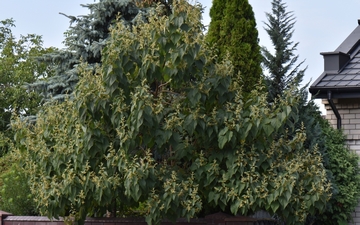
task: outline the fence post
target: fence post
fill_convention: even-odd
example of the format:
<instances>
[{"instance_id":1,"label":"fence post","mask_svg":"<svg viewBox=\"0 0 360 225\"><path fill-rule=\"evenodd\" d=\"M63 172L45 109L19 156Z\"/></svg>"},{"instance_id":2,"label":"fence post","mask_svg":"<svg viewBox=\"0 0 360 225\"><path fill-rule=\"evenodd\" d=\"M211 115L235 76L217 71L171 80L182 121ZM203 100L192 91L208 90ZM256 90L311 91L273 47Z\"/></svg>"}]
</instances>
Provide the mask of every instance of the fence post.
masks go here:
<instances>
[{"instance_id":1,"label":"fence post","mask_svg":"<svg viewBox=\"0 0 360 225\"><path fill-rule=\"evenodd\" d=\"M0 225L3 225L3 219L4 219L8 216L13 214L3 211L0 210Z\"/></svg>"}]
</instances>

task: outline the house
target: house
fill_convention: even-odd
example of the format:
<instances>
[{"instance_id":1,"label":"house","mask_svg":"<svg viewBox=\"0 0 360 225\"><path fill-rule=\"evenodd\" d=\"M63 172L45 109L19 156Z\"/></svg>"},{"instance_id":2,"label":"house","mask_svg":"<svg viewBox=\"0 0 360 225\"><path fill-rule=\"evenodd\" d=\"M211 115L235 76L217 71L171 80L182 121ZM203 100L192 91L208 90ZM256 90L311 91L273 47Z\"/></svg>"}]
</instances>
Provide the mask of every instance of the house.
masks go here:
<instances>
[{"instance_id":1,"label":"house","mask_svg":"<svg viewBox=\"0 0 360 225\"><path fill-rule=\"evenodd\" d=\"M346 140L349 148L359 154L360 154L360 20L358 20L358 25L355 29L335 51L321 53L324 58L324 71L320 76L310 87L309 92L316 98L320 98L326 109L326 117L335 128L343 129L346 136ZM356 225L360 225L360 203L359 205L353 214L354 224Z\"/></svg>"}]
</instances>

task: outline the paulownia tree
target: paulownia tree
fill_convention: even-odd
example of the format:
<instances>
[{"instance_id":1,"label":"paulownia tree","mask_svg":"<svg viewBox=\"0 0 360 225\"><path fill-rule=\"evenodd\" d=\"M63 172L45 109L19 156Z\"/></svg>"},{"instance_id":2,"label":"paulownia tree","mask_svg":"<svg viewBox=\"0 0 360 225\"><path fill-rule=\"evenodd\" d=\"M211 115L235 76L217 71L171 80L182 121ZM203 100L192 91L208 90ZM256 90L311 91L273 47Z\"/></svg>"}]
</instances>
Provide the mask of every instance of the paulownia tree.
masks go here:
<instances>
[{"instance_id":1,"label":"paulownia tree","mask_svg":"<svg viewBox=\"0 0 360 225\"><path fill-rule=\"evenodd\" d=\"M244 101L239 74L234 75L232 63L227 59L219 61L204 41L200 7L191 5L185 0L175 0L170 14L164 16L161 5L154 9L146 22L140 22L130 28L119 21L111 31L111 37L102 53L102 65L93 70L85 64L80 66L80 80L74 94L74 98L55 105L48 106L40 113L36 124L30 127L19 122L13 125L17 128L17 148L31 179L32 190L43 213L49 217L70 216L82 223L86 216L103 214L107 210L115 211L128 206L135 206L141 203L145 208L147 224L158 224L162 218L174 219L181 217L190 218L216 210L237 214L247 215L259 209L264 209L285 218L288 224L301 224L309 212L323 209L329 197L329 186L318 149L309 151L302 146L305 139L304 130L299 130L294 137L288 137L284 124L291 111L291 107L296 101L288 91L276 104L269 106L261 88L252 92L251 97Z\"/></svg>"}]
</instances>

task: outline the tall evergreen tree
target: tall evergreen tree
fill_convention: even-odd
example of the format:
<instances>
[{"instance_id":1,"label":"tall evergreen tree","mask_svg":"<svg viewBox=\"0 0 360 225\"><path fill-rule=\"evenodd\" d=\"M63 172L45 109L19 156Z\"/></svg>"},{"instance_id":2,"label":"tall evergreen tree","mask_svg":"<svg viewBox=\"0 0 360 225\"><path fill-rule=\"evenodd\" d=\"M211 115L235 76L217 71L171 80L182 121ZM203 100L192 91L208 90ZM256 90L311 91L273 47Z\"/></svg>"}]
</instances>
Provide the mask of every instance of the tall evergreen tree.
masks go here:
<instances>
[{"instance_id":1,"label":"tall evergreen tree","mask_svg":"<svg viewBox=\"0 0 360 225\"><path fill-rule=\"evenodd\" d=\"M79 79L77 68L80 62L86 62L89 68L94 68L96 65L101 63L101 51L105 45L110 33L112 25L118 20L122 21L127 26L131 26L139 20L145 20L152 9L151 5L159 3L164 5L164 13L170 13L170 8L171 0L102 0L92 4L81 5L91 10L89 14L77 17L68 15L61 13L70 19L70 26L69 30L65 32L65 38L64 43L67 48L44 56L41 61L55 64L56 75L45 81L41 80L27 86L31 89L42 91L45 102L52 99L59 100L63 100L68 94L72 93Z\"/></svg>"},{"instance_id":2,"label":"tall evergreen tree","mask_svg":"<svg viewBox=\"0 0 360 225\"><path fill-rule=\"evenodd\" d=\"M261 54L258 42L258 32L256 28L256 23L253 11L251 6L247 0L213 0L213 4L210 10L211 21L209 27L207 35L207 40L217 48L219 53L220 58L224 58L228 53L233 64L235 73L241 73L245 92L250 92L259 81L261 77Z\"/></svg>"},{"instance_id":3,"label":"tall evergreen tree","mask_svg":"<svg viewBox=\"0 0 360 225\"><path fill-rule=\"evenodd\" d=\"M292 39L294 31L295 19L294 13L291 11L287 11L287 5L280 0L272 0L272 13L265 13L269 22L265 22L265 29L269 36L273 46L273 51L269 50L265 47L261 48L263 56L263 66L266 72L268 73L265 79L268 90L268 101L273 102L282 95L285 91L290 89L293 86L297 87L294 94L299 95L300 100L298 105L292 107L298 112L293 114L293 121L297 125L292 129L297 129L304 125L305 125L308 136L306 143L307 147L311 148L317 145L324 147L320 127L314 118L314 114L318 114L320 113L313 101L307 102L308 93L306 87L301 88L299 87L304 75L306 68L300 69L304 61L297 63L299 57L295 52L299 43L299 42L294 43Z\"/></svg>"},{"instance_id":4,"label":"tall evergreen tree","mask_svg":"<svg viewBox=\"0 0 360 225\"><path fill-rule=\"evenodd\" d=\"M272 13L265 13L268 21L265 25L265 29L269 36L274 48L274 53L273 53L265 47L261 48L263 56L263 65L269 75L266 80L269 92L269 99L272 103L277 96L282 94L284 90L288 89L292 85L299 85L303 78L306 69L299 70L304 61L297 64L298 57L295 53L299 42L293 43L292 38L294 32L295 18L292 11L287 11L287 5L280 0L272 0Z\"/></svg>"}]
</instances>

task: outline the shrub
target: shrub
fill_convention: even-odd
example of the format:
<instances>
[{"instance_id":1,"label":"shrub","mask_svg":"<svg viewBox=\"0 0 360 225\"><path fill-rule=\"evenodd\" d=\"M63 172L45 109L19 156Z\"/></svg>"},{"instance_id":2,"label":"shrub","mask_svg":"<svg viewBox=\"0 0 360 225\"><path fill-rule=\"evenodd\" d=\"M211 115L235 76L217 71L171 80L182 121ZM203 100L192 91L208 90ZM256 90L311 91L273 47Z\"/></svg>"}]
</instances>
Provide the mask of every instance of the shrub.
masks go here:
<instances>
[{"instance_id":1,"label":"shrub","mask_svg":"<svg viewBox=\"0 0 360 225\"><path fill-rule=\"evenodd\" d=\"M37 215L38 211L32 195L30 192L30 188L28 184L28 179L22 170L15 163L11 168L2 174L0 179L2 184L0 188L0 205L2 210L9 212L15 215ZM0 161L4 161L5 157Z\"/></svg>"},{"instance_id":2,"label":"shrub","mask_svg":"<svg viewBox=\"0 0 360 225\"><path fill-rule=\"evenodd\" d=\"M342 131L333 129L327 121L322 124L325 138L325 143L329 160L328 168L327 169L331 171L333 175L332 184L333 182L333 194L328 204L327 210L322 214L317 217L317 223L331 225L347 224L351 219L351 214L355 209L358 204L358 202L360 195L360 169L358 165L359 161L359 156L346 147L345 137Z\"/></svg>"}]
</instances>

